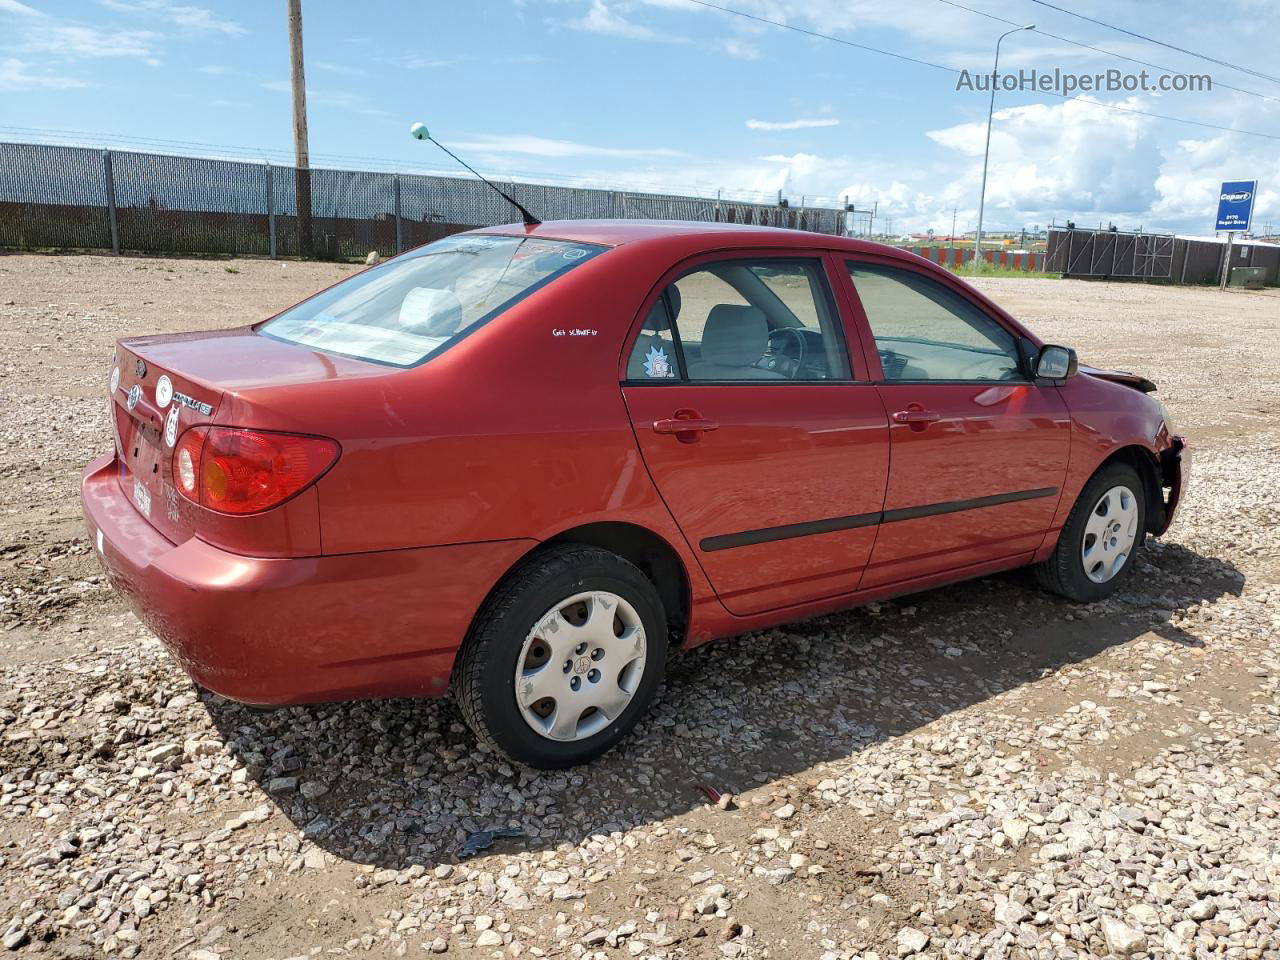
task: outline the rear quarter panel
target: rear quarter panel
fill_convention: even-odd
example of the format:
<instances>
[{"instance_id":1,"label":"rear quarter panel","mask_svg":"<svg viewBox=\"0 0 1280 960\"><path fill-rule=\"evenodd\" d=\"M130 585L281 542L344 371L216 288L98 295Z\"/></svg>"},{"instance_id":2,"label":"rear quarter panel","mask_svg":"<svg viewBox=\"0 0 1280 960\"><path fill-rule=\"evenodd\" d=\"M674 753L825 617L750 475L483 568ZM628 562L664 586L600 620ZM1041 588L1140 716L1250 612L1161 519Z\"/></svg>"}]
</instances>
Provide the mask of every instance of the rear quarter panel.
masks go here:
<instances>
[{"instance_id":1,"label":"rear quarter panel","mask_svg":"<svg viewBox=\"0 0 1280 960\"><path fill-rule=\"evenodd\" d=\"M422 366L368 379L341 379L250 391L226 397L218 419L228 423L247 421L264 428L324 434L342 443L342 457L317 484L324 554L342 554L483 541L547 539L571 527L603 520L637 523L662 537L682 555L697 597L703 580L683 538L652 484L637 447L618 382L618 358L637 307L660 270L663 254L609 250L519 303Z\"/></svg>"}]
</instances>

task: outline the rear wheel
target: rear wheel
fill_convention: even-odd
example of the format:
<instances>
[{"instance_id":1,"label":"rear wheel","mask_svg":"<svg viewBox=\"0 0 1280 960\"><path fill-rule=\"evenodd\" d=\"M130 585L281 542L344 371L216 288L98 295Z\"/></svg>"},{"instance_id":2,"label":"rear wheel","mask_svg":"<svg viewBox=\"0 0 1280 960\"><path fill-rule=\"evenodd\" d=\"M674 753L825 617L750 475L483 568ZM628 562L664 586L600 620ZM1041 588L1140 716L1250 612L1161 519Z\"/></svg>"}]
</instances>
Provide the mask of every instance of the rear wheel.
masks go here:
<instances>
[{"instance_id":1,"label":"rear wheel","mask_svg":"<svg viewBox=\"0 0 1280 960\"><path fill-rule=\"evenodd\" d=\"M1063 528L1054 553L1036 568L1037 578L1046 588L1079 602L1092 602L1110 596L1133 567L1146 536L1147 509L1144 484L1135 470L1125 463L1113 463L1098 471L1084 487Z\"/></svg>"},{"instance_id":2,"label":"rear wheel","mask_svg":"<svg viewBox=\"0 0 1280 960\"><path fill-rule=\"evenodd\" d=\"M593 547L566 545L542 551L516 570L497 588L478 615L460 657L455 676L456 696L465 719L479 738L518 761L537 768L561 768L589 761L614 746L635 724L652 702L664 670L666 650L665 619L657 589L638 568L615 554Z\"/></svg>"}]
</instances>

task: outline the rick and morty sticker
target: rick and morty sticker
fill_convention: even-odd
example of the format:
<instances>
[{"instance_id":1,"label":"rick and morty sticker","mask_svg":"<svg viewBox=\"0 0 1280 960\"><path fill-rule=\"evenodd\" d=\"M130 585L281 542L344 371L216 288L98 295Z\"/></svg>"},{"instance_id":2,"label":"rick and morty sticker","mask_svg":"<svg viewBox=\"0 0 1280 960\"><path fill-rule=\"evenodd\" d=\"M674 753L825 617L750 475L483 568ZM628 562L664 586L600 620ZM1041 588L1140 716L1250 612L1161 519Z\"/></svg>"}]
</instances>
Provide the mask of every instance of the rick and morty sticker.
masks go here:
<instances>
[{"instance_id":1,"label":"rick and morty sticker","mask_svg":"<svg viewBox=\"0 0 1280 960\"><path fill-rule=\"evenodd\" d=\"M663 348L658 346L653 346L648 351L643 365L646 375L651 378L670 378L676 376L669 357Z\"/></svg>"}]
</instances>

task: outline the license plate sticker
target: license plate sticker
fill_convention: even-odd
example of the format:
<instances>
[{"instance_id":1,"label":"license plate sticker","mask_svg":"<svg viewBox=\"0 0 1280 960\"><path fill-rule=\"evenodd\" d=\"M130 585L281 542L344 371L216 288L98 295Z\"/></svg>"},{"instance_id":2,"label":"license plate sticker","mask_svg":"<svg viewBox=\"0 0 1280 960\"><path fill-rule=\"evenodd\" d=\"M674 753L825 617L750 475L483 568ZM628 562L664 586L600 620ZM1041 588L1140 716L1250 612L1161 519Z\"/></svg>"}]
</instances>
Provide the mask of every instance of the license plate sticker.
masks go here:
<instances>
[{"instance_id":1,"label":"license plate sticker","mask_svg":"<svg viewBox=\"0 0 1280 960\"><path fill-rule=\"evenodd\" d=\"M133 489L133 495L134 501L138 509L145 517L150 518L151 514L151 492L140 482L135 479Z\"/></svg>"}]
</instances>

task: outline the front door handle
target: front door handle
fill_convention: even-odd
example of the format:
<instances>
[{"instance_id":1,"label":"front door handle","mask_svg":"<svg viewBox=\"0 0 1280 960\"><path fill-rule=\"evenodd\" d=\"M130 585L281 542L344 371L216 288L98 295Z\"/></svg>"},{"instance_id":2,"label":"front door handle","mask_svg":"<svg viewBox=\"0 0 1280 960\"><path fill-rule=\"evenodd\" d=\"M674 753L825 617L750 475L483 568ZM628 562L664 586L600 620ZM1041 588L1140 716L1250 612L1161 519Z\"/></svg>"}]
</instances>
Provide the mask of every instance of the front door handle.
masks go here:
<instances>
[{"instance_id":1,"label":"front door handle","mask_svg":"<svg viewBox=\"0 0 1280 960\"><path fill-rule=\"evenodd\" d=\"M892 414L892 418L895 423L916 426L922 428L941 419L941 414L934 411L924 409L921 405L913 403L909 405L907 409L898 411Z\"/></svg>"},{"instance_id":2,"label":"front door handle","mask_svg":"<svg viewBox=\"0 0 1280 960\"><path fill-rule=\"evenodd\" d=\"M697 442L702 433L713 431L719 428L719 423L701 417L695 410L682 409L675 412L674 417L655 420L652 425L655 433L667 435L675 435L680 442L687 443Z\"/></svg>"}]
</instances>

